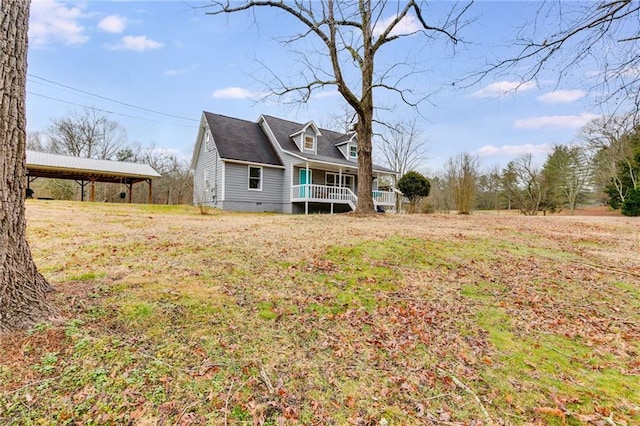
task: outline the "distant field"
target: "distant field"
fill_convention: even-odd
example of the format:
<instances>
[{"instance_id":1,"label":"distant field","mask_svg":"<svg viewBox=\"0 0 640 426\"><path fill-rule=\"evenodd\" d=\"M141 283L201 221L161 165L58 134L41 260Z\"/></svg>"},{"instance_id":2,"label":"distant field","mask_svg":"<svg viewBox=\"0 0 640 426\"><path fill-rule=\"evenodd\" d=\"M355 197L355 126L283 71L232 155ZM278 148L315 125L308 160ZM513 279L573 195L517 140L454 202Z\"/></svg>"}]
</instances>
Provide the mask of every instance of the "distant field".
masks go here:
<instances>
[{"instance_id":1,"label":"distant field","mask_svg":"<svg viewBox=\"0 0 640 426\"><path fill-rule=\"evenodd\" d=\"M28 237L40 270L58 290L51 298L61 311L61 321L41 324L28 331L0 337L0 424L137 424L150 425L235 424L478 425L483 424L640 425L640 222L638 218L560 215L529 217L505 214L447 215L379 215L368 218L345 215L295 216L212 212L203 216L195 207L126 205L31 200L27 203Z\"/></svg>"}]
</instances>

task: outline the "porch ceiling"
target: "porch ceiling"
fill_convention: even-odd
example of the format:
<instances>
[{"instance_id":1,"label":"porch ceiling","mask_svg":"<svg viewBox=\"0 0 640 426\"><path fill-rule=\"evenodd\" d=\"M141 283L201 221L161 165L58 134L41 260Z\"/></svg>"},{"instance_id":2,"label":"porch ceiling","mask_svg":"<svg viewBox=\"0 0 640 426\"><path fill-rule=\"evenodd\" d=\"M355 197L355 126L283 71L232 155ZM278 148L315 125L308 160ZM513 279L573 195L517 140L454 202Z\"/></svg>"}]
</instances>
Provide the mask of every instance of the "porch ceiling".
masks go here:
<instances>
[{"instance_id":1,"label":"porch ceiling","mask_svg":"<svg viewBox=\"0 0 640 426\"><path fill-rule=\"evenodd\" d=\"M343 174L347 174L358 175L358 168L356 164L350 165L333 164L329 164L324 162L315 162L309 159L308 163L309 165L309 169L327 171L339 173L341 169ZM391 176L396 175L396 173L383 170L378 170L374 165L373 172L374 176L383 175L387 175ZM306 168L307 162L302 161L292 164L296 167L304 169Z\"/></svg>"}]
</instances>

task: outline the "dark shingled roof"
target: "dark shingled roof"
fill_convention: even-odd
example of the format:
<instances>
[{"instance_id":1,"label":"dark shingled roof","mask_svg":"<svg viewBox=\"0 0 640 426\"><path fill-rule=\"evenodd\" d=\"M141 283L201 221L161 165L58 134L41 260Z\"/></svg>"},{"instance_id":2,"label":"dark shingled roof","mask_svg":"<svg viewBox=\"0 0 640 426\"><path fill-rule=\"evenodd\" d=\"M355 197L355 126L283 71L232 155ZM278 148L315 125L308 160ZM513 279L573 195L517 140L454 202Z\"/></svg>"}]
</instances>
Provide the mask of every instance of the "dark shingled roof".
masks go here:
<instances>
[{"instance_id":1,"label":"dark shingled roof","mask_svg":"<svg viewBox=\"0 0 640 426\"><path fill-rule=\"evenodd\" d=\"M257 123L207 112L203 112L221 158L225 159L283 166L282 162L261 128Z\"/></svg>"},{"instance_id":2,"label":"dark shingled roof","mask_svg":"<svg viewBox=\"0 0 640 426\"><path fill-rule=\"evenodd\" d=\"M339 149L335 144L349 140L350 136L329 130L323 129L319 129L321 134L317 139L317 154L302 153L290 136L303 128L304 124L297 123L266 115L262 115L280 144L283 150L289 151L308 159L345 165L353 167L357 167L357 162L346 159ZM395 171L385 167L373 165L374 170L394 173Z\"/></svg>"}]
</instances>

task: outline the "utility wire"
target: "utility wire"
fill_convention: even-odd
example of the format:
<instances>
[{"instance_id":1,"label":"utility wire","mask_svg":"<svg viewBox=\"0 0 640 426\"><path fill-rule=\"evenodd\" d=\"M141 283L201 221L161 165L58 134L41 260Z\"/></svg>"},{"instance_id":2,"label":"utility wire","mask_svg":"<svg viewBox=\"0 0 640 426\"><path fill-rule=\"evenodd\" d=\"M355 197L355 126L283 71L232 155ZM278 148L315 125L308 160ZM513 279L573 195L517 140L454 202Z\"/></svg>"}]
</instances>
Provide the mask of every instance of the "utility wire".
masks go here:
<instances>
[{"instance_id":1,"label":"utility wire","mask_svg":"<svg viewBox=\"0 0 640 426\"><path fill-rule=\"evenodd\" d=\"M106 113L111 114L122 116L135 119L158 123L165 123L167 122L152 119L148 118L138 117L130 115L107 110L82 104L72 102L57 98L28 91L27 92L28 94L52 100L63 103L81 107L88 108ZM175 123L171 123L171 125L176 126L190 128L195 128L196 126L184 124Z\"/></svg>"},{"instance_id":2,"label":"utility wire","mask_svg":"<svg viewBox=\"0 0 640 426\"><path fill-rule=\"evenodd\" d=\"M161 112L146 108L134 105L114 99L69 86L64 84L60 83L32 74L27 73L27 76L38 80L44 81L48 83L81 93L89 95L101 99L116 103L124 106L159 115L192 122L199 122L199 120L194 119ZM59 99L57 99L51 98L55 100L62 101ZM40 96L47 97L42 95L37 95ZM119 114L125 116L125 114ZM131 118L137 118L136 116Z\"/></svg>"}]
</instances>

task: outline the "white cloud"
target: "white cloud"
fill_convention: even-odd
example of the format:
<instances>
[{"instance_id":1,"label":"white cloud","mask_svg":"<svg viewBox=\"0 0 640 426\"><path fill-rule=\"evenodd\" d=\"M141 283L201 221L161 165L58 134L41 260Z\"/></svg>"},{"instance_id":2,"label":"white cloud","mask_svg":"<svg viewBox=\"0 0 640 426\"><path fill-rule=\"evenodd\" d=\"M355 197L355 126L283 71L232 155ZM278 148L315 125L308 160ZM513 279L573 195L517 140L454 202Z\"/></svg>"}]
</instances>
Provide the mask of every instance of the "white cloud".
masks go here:
<instances>
[{"instance_id":1,"label":"white cloud","mask_svg":"<svg viewBox=\"0 0 640 426\"><path fill-rule=\"evenodd\" d=\"M317 92L313 94L313 98L316 99L321 99L335 97L340 95L340 93L336 90L324 90L326 91Z\"/></svg>"},{"instance_id":2,"label":"white cloud","mask_svg":"<svg viewBox=\"0 0 640 426\"><path fill-rule=\"evenodd\" d=\"M396 25L389 35L394 36L403 35L407 35L415 33L421 30L422 26L414 16L407 15ZM377 37L381 35L388 27L397 16L392 16L379 22L374 26L373 31L373 35Z\"/></svg>"},{"instance_id":3,"label":"white cloud","mask_svg":"<svg viewBox=\"0 0 640 426\"><path fill-rule=\"evenodd\" d=\"M115 15L111 15L102 19L98 24L98 28L104 32L113 33L121 33L125 30L126 26L126 18L121 16Z\"/></svg>"},{"instance_id":4,"label":"white cloud","mask_svg":"<svg viewBox=\"0 0 640 426\"><path fill-rule=\"evenodd\" d=\"M195 64L191 66L182 68L174 69L170 69L163 72L163 74L167 76L171 76L182 75L190 73L197 68L196 67Z\"/></svg>"},{"instance_id":5,"label":"white cloud","mask_svg":"<svg viewBox=\"0 0 640 426\"><path fill-rule=\"evenodd\" d=\"M535 83L533 82L507 81L506 80L493 83L471 94L471 96L481 98L496 98L506 96L510 92L531 90L535 88Z\"/></svg>"},{"instance_id":6,"label":"white cloud","mask_svg":"<svg viewBox=\"0 0 640 426\"><path fill-rule=\"evenodd\" d=\"M247 99L254 98L260 95L244 88L238 87L230 87L216 90L212 93L212 98L223 99Z\"/></svg>"},{"instance_id":7,"label":"white cloud","mask_svg":"<svg viewBox=\"0 0 640 426\"><path fill-rule=\"evenodd\" d=\"M147 38L146 36L124 36L118 44L107 46L113 50L132 50L141 52L147 50L160 48L164 46L164 44Z\"/></svg>"},{"instance_id":8,"label":"white cloud","mask_svg":"<svg viewBox=\"0 0 640 426\"><path fill-rule=\"evenodd\" d=\"M599 117L597 114L583 113L578 115L566 115L546 116L530 117L516 120L514 123L514 128L527 129L561 128L579 128L583 126L594 119Z\"/></svg>"},{"instance_id":9,"label":"white cloud","mask_svg":"<svg viewBox=\"0 0 640 426\"><path fill-rule=\"evenodd\" d=\"M556 90L558 91L549 92L542 95L537 98L540 101L544 103L554 104L559 103L568 103L573 102L582 98L586 96L586 92L582 90Z\"/></svg>"},{"instance_id":10,"label":"white cloud","mask_svg":"<svg viewBox=\"0 0 640 426\"><path fill-rule=\"evenodd\" d=\"M77 44L82 44L88 41L89 37L83 33L85 29L79 22L83 15L82 6L72 7L62 4L55 0L38 0L31 3L29 30L29 41L31 46L42 46L56 42L59 42L70 45Z\"/></svg>"},{"instance_id":11,"label":"white cloud","mask_svg":"<svg viewBox=\"0 0 640 426\"><path fill-rule=\"evenodd\" d=\"M525 144L521 145L504 145L500 146L490 145L486 145L478 149L475 153L484 158L485 157L505 155L514 156L531 153L532 154L543 154L549 152L551 145L549 144L540 144L536 145L532 144Z\"/></svg>"}]
</instances>

